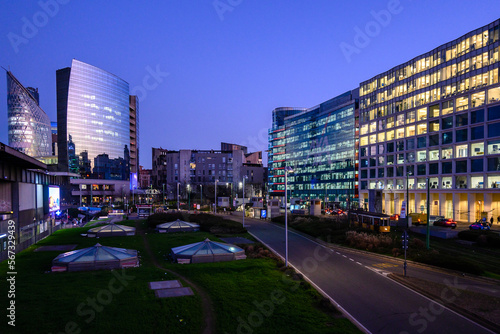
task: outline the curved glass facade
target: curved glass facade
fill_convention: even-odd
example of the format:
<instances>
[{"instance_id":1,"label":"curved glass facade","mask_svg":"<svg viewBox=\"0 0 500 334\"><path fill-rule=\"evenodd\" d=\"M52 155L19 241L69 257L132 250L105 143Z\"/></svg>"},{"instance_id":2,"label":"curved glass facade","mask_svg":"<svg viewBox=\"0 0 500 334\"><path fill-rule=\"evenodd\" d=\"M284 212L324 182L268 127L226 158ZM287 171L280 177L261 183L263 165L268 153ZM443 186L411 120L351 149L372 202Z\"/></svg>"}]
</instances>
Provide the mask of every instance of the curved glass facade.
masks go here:
<instances>
[{"instance_id":1,"label":"curved glass facade","mask_svg":"<svg viewBox=\"0 0 500 334\"><path fill-rule=\"evenodd\" d=\"M50 120L46 114L40 107L36 96L31 93L13 76L11 72L7 71L7 86L8 96L7 100L8 106L8 136L9 146L23 153L36 158L52 155L52 140ZM30 87L33 93L38 92Z\"/></svg>"},{"instance_id":2,"label":"curved glass facade","mask_svg":"<svg viewBox=\"0 0 500 334\"><path fill-rule=\"evenodd\" d=\"M62 122L61 128L65 128L59 134L65 142L60 148L64 151L58 159L64 159L70 172L79 173L85 178L128 180L130 172L130 139L129 84L116 76L101 69L74 59L71 68L59 70L57 74L58 94L58 122Z\"/></svg>"}]
</instances>

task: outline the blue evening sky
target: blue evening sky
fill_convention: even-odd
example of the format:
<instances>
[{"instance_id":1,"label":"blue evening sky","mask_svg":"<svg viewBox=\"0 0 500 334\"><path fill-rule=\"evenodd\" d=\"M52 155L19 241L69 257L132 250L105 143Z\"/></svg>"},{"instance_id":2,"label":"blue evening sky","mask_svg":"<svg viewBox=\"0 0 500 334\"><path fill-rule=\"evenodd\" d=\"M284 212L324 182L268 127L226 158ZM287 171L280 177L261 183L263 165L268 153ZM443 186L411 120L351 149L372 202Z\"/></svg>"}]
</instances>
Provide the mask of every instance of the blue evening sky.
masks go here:
<instances>
[{"instance_id":1,"label":"blue evening sky","mask_svg":"<svg viewBox=\"0 0 500 334\"><path fill-rule=\"evenodd\" d=\"M42 108L56 122L56 70L70 66L71 59L75 58L111 72L127 81L132 92L142 97L140 104L140 163L147 168L151 168L151 146L171 149L219 149L221 141L243 144L253 151L267 149L267 130L270 126L272 109L280 106L311 107L357 86L362 81L499 18L500 4L499 0L465 1L372 1L238 0L118 1L43 0L39 1L2 1L0 28L0 65L11 70L24 86L39 87ZM7 144L6 78L0 82L0 141ZM367 38L355 38L360 30L370 32ZM347 56L340 46L353 47ZM372 13L381 12L378 23Z\"/></svg>"}]
</instances>

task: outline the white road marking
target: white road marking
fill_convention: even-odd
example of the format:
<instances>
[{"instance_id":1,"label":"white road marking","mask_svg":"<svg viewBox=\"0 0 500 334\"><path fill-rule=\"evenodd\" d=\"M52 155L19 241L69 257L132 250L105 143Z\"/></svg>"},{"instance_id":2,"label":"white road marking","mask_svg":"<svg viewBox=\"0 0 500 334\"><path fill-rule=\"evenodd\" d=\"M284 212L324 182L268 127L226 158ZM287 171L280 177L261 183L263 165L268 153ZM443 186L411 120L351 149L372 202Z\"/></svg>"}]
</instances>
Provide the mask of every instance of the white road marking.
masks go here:
<instances>
[{"instance_id":1,"label":"white road marking","mask_svg":"<svg viewBox=\"0 0 500 334\"><path fill-rule=\"evenodd\" d=\"M359 265L361 265L363 264L359 262L355 262Z\"/></svg>"}]
</instances>

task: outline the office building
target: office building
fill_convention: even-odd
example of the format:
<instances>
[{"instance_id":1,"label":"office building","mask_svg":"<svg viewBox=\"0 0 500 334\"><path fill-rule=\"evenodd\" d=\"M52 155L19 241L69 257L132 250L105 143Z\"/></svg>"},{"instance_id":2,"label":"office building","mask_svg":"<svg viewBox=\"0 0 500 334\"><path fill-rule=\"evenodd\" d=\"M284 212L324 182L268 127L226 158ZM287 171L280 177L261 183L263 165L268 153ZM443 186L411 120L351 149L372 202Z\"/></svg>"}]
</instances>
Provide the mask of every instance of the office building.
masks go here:
<instances>
[{"instance_id":1,"label":"office building","mask_svg":"<svg viewBox=\"0 0 500 334\"><path fill-rule=\"evenodd\" d=\"M138 98L129 96L129 84L120 78L104 70L77 60L73 59L70 67L56 71L57 83L57 100L58 156L59 170L79 174L82 179L72 179L73 188L71 192L74 201L76 196L83 204L98 204L116 200L123 194L128 196L130 187L131 161L136 169L138 153L137 123L138 115ZM98 184L99 191L94 192L93 180L99 180ZM133 147L133 160L130 152Z\"/></svg>"},{"instance_id":2,"label":"office building","mask_svg":"<svg viewBox=\"0 0 500 334\"><path fill-rule=\"evenodd\" d=\"M285 169L291 168L288 178L288 196L305 200L319 198L337 206L346 207L356 202L357 192L357 180L356 161L357 157L356 120L358 108L358 89L340 95L311 108L277 108L273 110L273 120L272 127L269 132L268 171L268 193L270 197L284 196L285 186Z\"/></svg>"},{"instance_id":3,"label":"office building","mask_svg":"<svg viewBox=\"0 0 500 334\"><path fill-rule=\"evenodd\" d=\"M46 164L0 142L0 261L7 259L10 253L8 247L11 233L15 238L15 250L17 254L61 227L55 220L55 213L60 209L59 188L62 180L59 176L49 175Z\"/></svg>"},{"instance_id":4,"label":"office building","mask_svg":"<svg viewBox=\"0 0 500 334\"><path fill-rule=\"evenodd\" d=\"M166 196L172 198L176 196L176 188L178 182L183 194L189 183L192 192L199 192L202 186L214 187L216 179L220 186L225 185L227 189L224 193L235 195L240 191L239 186L243 177L247 175L245 193L246 197L263 195L264 181L264 168L262 164L262 152L247 153L247 148L240 145L221 143L221 150L181 150L177 151L158 148L152 148L152 172L151 181L154 188L161 189L165 188Z\"/></svg>"},{"instance_id":5,"label":"office building","mask_svg":"<svg viewBox=\"0 0 500 334\"><path fill-rule=\"evenodd\" d=\"M440 215L460 221L472 221L484 217L500 216L500 85L498 80L499 70L499 20L497 20L382 73L360 84L360 202L368 210L389 213L400 213L402 203L409 191L409 212L426 212L427 202L430 206L430 214ZM430 188L430 197L427 199L427 184Z\"/></svg>"},{"instance_id":6,"label":"office building","mask_svg":"<svg viewBox=\"0 0 500 334\"><path fill-rule=\"evenodd\" d=\"M10 71L7 71L7 83L8 125L8 140L9 146L29 156L40 159L41 157L50 156L52 152L52 141L50 119L42 109L39 104L39 100L38 89L29 87L25 88L14 76Z\"/></svg>"}]
</instances>

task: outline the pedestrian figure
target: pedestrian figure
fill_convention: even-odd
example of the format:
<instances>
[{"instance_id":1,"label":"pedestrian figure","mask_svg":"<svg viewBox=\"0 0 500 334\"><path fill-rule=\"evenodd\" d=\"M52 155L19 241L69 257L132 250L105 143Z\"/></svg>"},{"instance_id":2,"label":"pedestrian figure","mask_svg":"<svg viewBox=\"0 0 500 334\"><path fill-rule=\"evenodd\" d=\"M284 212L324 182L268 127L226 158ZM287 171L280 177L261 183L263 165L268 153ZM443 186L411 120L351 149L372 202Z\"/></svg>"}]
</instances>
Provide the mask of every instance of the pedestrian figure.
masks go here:
<instances>
[{"instance_id":1,"label":"pedestrian figure","mask_svg":"<svg viewBox=\"0 0 500 334\"><path fill-rule=\"evenodd\" d=\"M497 218L497 221L500 225L500 214Z\"/></svg>"},{"instance_id":2,"label":"pedestrian figure","mask_svg":"<svg viewBox=\"0 0 500 334\"><path fill-rule=\"evenodd\" d=\"M493 215L490 219L490 226L491 228L494 221Z\"/></svg>"}]
</instances>

